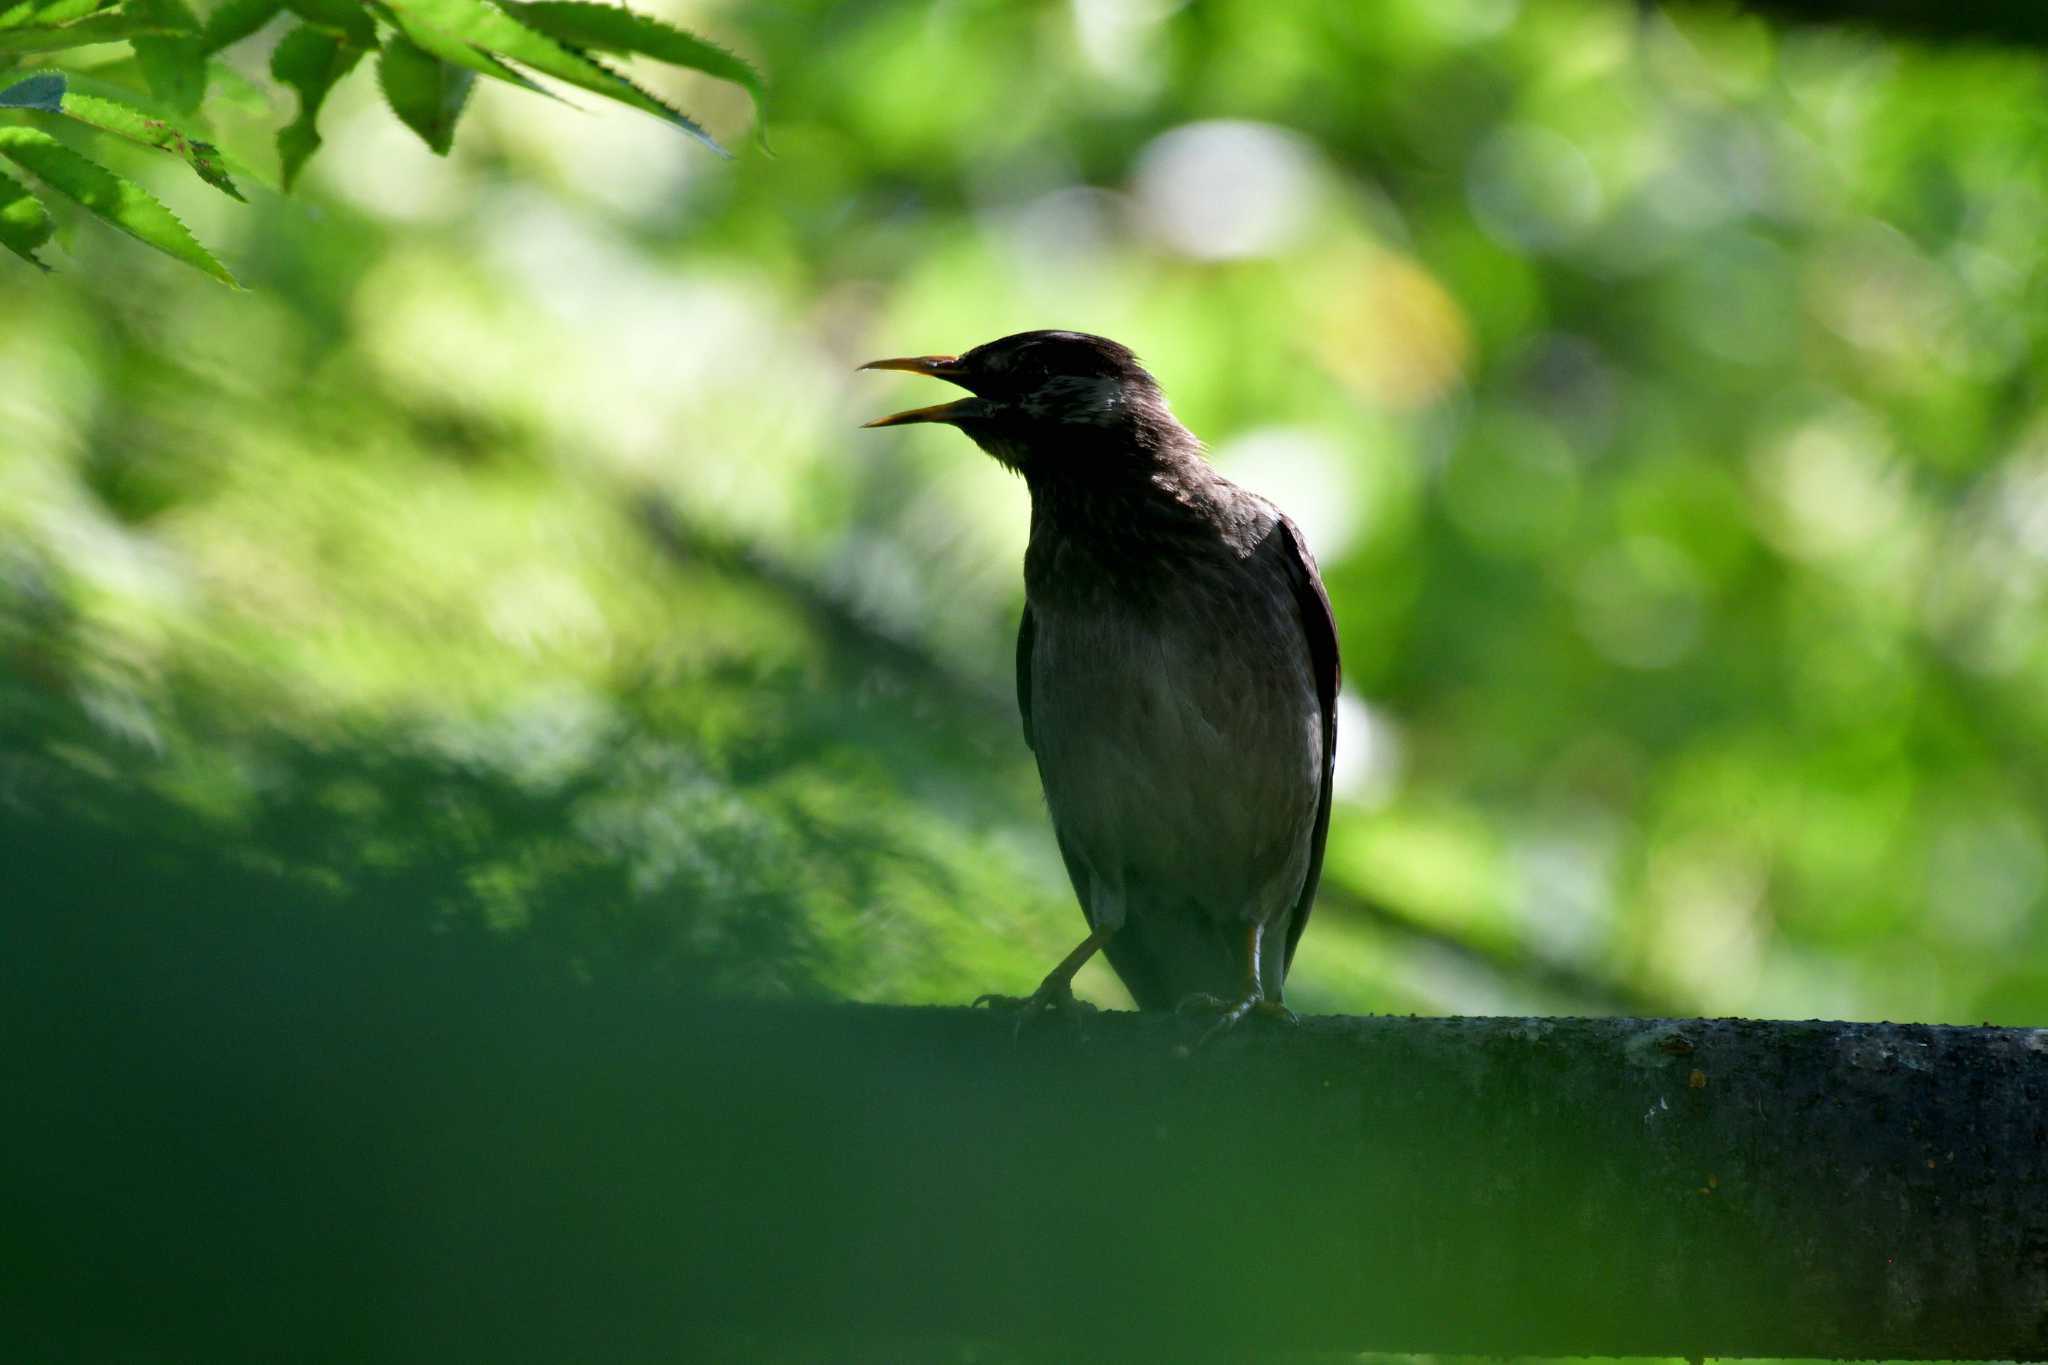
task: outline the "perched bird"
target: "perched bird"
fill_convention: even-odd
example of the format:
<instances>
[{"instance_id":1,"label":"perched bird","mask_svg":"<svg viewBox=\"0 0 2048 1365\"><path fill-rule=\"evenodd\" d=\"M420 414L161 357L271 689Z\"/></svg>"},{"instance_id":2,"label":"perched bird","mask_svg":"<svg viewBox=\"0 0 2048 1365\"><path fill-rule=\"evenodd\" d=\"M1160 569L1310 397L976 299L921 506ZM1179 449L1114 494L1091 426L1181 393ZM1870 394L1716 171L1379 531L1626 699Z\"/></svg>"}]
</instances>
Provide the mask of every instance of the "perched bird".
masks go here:
<instances>
[{"instance_id":1,"label":"perched bird","mask_svg":"<svg viewBox=\"0 0 2048 1365\"><path fill-rule=\"evenodd\" d=\"M1100 336L1039 330L1000 338L960 355L886 359L861 367L926 374L965 387L971 396L865 424L949 423L1027 482L1032 512L1015 672L1025 739L1035 755L1058 844L1091 931L1028 998L985 997L1038 1010L1072 1005L1071 978L1100 949L1143 1009L1213 1009L1222 1028L1254 1011L1283 1014L1282 986L1317 890L1330 812L1339 655L1329 599L1299 529L1273 505L1218 475L1129 348Z\"/></svg>"}]
</instances>

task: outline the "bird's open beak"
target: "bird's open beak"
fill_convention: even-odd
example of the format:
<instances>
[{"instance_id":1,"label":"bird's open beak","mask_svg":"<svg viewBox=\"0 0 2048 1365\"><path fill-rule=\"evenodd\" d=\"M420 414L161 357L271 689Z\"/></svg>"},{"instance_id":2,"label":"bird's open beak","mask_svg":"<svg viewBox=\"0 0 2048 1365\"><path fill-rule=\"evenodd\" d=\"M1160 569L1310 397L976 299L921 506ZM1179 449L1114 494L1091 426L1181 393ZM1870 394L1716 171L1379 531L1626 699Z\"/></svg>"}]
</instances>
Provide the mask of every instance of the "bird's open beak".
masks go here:
<instances>
[{"instance_id":1,"label":"bird's open beak","mask_svg":"<svg viewBox=\"0 0 2048 1365\"><path fill-rule=\"evenodd\" d=\"M935 355L877 360L860 366L860 370L900 370L963 383L967 373L953 356ZM978 400L971 397L951 402L903 411L865 423L864 428L928 422L946 423L969 414L978 408Z\"/></svg>"},{"instance_id":2,"label":"bird's open beak","mask_svg":"<svg viewBox=\"0 0 2048 1365\"><path fill-rule=\"evenodd\" d=\"M947 379L959 379L965 374L956 357L949 354L876 360L860 366L859 370L900 370Z\"/></svg>"}]
</instances>

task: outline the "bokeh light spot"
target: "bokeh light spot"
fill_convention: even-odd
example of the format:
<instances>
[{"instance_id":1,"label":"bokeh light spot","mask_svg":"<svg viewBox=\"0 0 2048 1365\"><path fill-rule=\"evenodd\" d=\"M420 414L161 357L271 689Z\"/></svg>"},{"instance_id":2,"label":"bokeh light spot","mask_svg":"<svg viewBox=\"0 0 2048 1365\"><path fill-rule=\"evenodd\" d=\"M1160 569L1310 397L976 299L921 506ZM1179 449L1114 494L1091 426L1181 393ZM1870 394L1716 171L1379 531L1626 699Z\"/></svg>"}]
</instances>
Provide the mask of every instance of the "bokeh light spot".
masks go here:
<instances>
[{"instance_id":1,"label":"bokeh light spot","mask_svg":"<svg viewBox=\"0 0 2048 1365\"><path fill-rule=\"evenodd\" d=\"M1224 120L1184 125L1157 138L1139 154L1133 187L1142 221L1168 249L1196 259L1225 260L1271 255L1297 242L1311 221L1317 191L1315 154L1305 141L1289 131L1266 124Z\"/></svg>"}]
</instances>

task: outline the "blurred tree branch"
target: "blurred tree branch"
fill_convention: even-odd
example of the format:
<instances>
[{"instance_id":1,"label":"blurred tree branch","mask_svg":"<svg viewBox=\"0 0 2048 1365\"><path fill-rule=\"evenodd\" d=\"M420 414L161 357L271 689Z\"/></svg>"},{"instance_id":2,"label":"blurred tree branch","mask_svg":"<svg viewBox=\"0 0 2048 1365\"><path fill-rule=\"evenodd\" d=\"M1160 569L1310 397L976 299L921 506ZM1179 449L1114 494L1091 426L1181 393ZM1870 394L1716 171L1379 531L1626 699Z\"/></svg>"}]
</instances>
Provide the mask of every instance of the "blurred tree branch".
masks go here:
<instances>
[{"instance_id":1,"label":"blurred tree branch","mask_svg":"<svg viewBox=\"0 0 2048 1365\"><path fill-rule=\"evenodd\" d=\"M1528 989L1569 1001L1574 1009L1603 1014L1653 1014L1664 1002L1630 984L1545 955L1525 944L1501 945L1479 943L1397 909L1382 900L1326 877L1316 898L1320 910L1355 917L1394 939L1442 950L1458 960Z\"/></svg>"},{"instance_id":2,"label":"blurred tree branch","mask_svg":"<svg viewBox=\"0 0 2048 1365\"><path fill-rule=\"evenodd\" d=\"M896 632L793 564L746 539L696 521L669 500L651 492L632 495L630 520L644 528L652 544L674 563L703 567L758 583L799 607L820 637L837 649L873 660L960 707L992 715L1012 708L998 690L953 668L916 638Z\"/></svg>"}]
</instances>

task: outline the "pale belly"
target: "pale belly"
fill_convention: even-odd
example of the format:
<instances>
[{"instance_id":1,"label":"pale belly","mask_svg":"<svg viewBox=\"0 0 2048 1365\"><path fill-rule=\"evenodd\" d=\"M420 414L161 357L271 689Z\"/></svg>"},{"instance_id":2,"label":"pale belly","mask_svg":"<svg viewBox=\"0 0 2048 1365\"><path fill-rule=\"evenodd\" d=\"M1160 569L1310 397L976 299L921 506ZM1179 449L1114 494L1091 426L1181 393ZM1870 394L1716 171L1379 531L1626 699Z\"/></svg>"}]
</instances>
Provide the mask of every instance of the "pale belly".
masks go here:
<instances>
[{"instance_id":1,"label":"pale belly","mask_svg":"<svg viewBox=\"0 0 2048 1365\"><path fill-rule=\"evenodd\" d=\"M1320 707L1304 632L1295 612L1274 610L1272 597L1238 585L1212 584L1203 591L1181 593L1142 612L1122 606L1095 612L1034 608L1032 711L1035 751L1054 824L1070 856L1086 865L1092 886L1090 911L1099 927L1117 928L1132 909L1160 908L1229 922L1275 922L1295 903L1309 866L1311 831L1320 793L1323 739Z\"/></svg>"}]
</instances>

